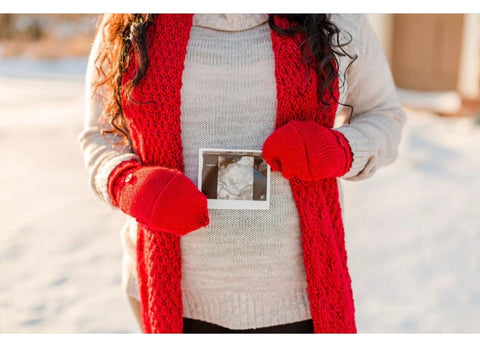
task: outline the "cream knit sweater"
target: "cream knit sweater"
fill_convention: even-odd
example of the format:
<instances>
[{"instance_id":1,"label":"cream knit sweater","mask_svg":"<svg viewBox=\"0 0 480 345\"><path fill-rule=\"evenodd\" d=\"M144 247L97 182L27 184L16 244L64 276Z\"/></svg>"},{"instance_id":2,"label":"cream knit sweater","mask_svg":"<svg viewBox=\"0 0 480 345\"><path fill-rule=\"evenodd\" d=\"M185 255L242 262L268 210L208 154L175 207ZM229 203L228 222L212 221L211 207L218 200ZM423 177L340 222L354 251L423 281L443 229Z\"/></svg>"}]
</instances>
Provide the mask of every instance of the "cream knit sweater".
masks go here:
<instances>
[{"instance_id":1,"label":"cream knit sweater","mask_svg":"<svg viewBox=\"0 0 480 345\"><path fill-rule=\"evenodd\" d=\"M209 322L235 329L258 328L310 319L308 299L302 253L299 220L288 181L278 172L273 172L271 178L271 201L269 210L209 210L210 225L181 238L182 284L184 316ZM265 14L195 14L187 49L181 94L182 138L185 174L197 184L198 166L198 148L261 149L264 141L274 129L276 113L276 87L274 73L274 58L271 46L270 31ZM353 150L354 160L351 170L341 178L357 181L371 176L378 167L391 163L395 158L405 117L398 100L386 60L371 29L362 15L336 15L332 17L340 28L350 33L353 39L346 49L358 58L349 69L341 89L341 102L353 105L354 111L350 123L336 128L346 136ZM90 184L93 191L104 201L111 204L106 189L108 176L118 163L138 156L127 147L114 149L100 136L97 122L101 112L101 95L88 97L85 128L79 137L90 174ZM129 219L122 232L122 241L125 250L123 280L128 294L139 299L135 268L135 251L136 229L134 219ZM91 96L91 82L96 78L92 64L99 41L97 37L90 61L87 77L87 90ZM350 61L348 58L340 58L340 77Z\"/></svg>"}]
</instances>

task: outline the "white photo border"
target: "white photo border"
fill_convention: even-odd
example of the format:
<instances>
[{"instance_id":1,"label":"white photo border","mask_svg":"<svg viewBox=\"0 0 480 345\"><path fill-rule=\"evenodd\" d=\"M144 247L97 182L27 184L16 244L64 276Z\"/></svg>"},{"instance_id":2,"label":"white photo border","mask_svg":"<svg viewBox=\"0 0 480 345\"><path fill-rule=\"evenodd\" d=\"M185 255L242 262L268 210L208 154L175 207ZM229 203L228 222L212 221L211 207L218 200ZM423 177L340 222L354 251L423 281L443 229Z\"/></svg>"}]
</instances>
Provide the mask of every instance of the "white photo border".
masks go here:
<instances>
[{"instance_id":1,"label":"white photo border","mask_svg":"<svg viewBox=\"0 0 480 345\"><path fill-rule=\"evenodd\" d=\"M270 167L267 163L267 173L266 200L229 200L207 199L209 209L247 209L268 210L270 205L270 186L271 174ZM198 189L202 192L203 176L203 154L206 152L212 152L221 154L238 153L253 154L262 156L262 150L238 149L207 148L199 148L199 154L198 185Z\"/></svg>"}]
</instances>

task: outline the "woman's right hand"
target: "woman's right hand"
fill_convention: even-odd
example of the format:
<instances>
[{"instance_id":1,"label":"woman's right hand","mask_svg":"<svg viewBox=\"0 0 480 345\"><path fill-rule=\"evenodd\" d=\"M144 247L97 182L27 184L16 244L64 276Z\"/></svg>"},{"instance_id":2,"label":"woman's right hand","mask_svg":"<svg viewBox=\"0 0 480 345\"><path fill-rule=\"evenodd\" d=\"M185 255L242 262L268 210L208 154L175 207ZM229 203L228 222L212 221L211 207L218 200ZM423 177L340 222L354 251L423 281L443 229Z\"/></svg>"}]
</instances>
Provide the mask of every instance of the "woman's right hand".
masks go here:
<instances>
[{"instance_id":1,"label":"woman's right hand","mask_svg":"<svg viewBox=\"0 0 480 345\"><path fill-rule=\"evenodd\" d=\"M126 161L117 166L109 177L108 186L108 192L115 206L119 207L123 212L133 217L140 223L145 225L150 229L172 233L181 236L205 226L209 224L207 201L206 197L185 174L177 170L161 167L141 165L138 161Z\"/></svg>"}]
</instances>

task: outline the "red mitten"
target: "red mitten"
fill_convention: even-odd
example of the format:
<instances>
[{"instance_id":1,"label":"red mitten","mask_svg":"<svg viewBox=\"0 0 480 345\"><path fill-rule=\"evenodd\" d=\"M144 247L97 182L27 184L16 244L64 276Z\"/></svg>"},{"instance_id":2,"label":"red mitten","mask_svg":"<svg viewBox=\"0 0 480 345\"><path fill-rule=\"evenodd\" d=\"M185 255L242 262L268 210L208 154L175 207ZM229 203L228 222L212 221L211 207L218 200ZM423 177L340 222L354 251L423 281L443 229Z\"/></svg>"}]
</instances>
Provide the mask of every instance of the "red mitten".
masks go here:
<instances>
[{"instance_id":1,"label":"red mitten","mask_svg":"<svg viewBox=\"0 0 480 345\"><path fill-rule=\"evenodd\" d=\"M343 175L350 169L352 162L352 151L346 138L340 132L321 125L313 121L305 121L293 120L274 131L265 141L263 147L263 158L271 167L272 171L281 171L284 177L288 179L295 177L308 181L313 181L329 177L338 177Z\"/></svg>"},{"instance_id":2,"label":"red mitten","mask_svg":"<svg viewBox=\"0 0 480 345\"><path fill-rule=\"evenodd\" d=\"M156 230L169 232L181 236L209 224L207 204L207 198L195 185L189 178L180 171L161 167L149 166L142 166L138 161L127 161L118 165L109 176L108 185L108 191L113 204L129 215L148 227Z\"/></svg>"}]
</instances>

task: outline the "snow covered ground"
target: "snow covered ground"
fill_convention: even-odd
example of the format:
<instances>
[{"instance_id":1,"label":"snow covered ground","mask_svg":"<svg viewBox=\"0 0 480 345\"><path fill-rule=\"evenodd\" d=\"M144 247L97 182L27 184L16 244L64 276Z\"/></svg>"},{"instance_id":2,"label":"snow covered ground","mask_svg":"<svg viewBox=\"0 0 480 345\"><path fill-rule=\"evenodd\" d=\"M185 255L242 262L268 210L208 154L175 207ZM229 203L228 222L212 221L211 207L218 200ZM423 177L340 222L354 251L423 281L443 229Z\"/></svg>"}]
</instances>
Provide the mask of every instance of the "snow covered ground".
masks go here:
<instances>
[{"instance_id":1,"label":"snow covered ground","mask_svg":"<svg viewBox=\"0 0 480 345\"><path fill-rule=\"evenodd\" d=\"M398 159L393 165L381 169L370 180L344 183L345 203L345 221L350 266L356 303L358 329L364 332L480 332L480 209L479 205L480 187L480 160L478 152L480 148L480 126L476 125L474 119L443 118L424 112L408 111L409 118L405 129Z\"/></svg>"},{"instance_id":2,"label":"snow covered ground","mask_svg":"<svg viewBox=\"0 0 480 345\"><path fill-rule=\"evenodd\" d=\"M0 214L0 333L139 332L138 327L120 286L121 256L119 230L123 222L123 214L111 210L94 197L87 187L87 176L76 138L83 125L83 76L86 60L79 59L52 63L17 60L0 61ZM473 119L457 119L441 118L427 112L408 111L409 119L405 130L398 160L392 165L379 170L371 179L359 182L344 181L346 239L355 300L358 331L364 333L441 332L480 332L480 180L477 176L480 172L480 126L475 125Z\"/></svg>"}]
</instances>

